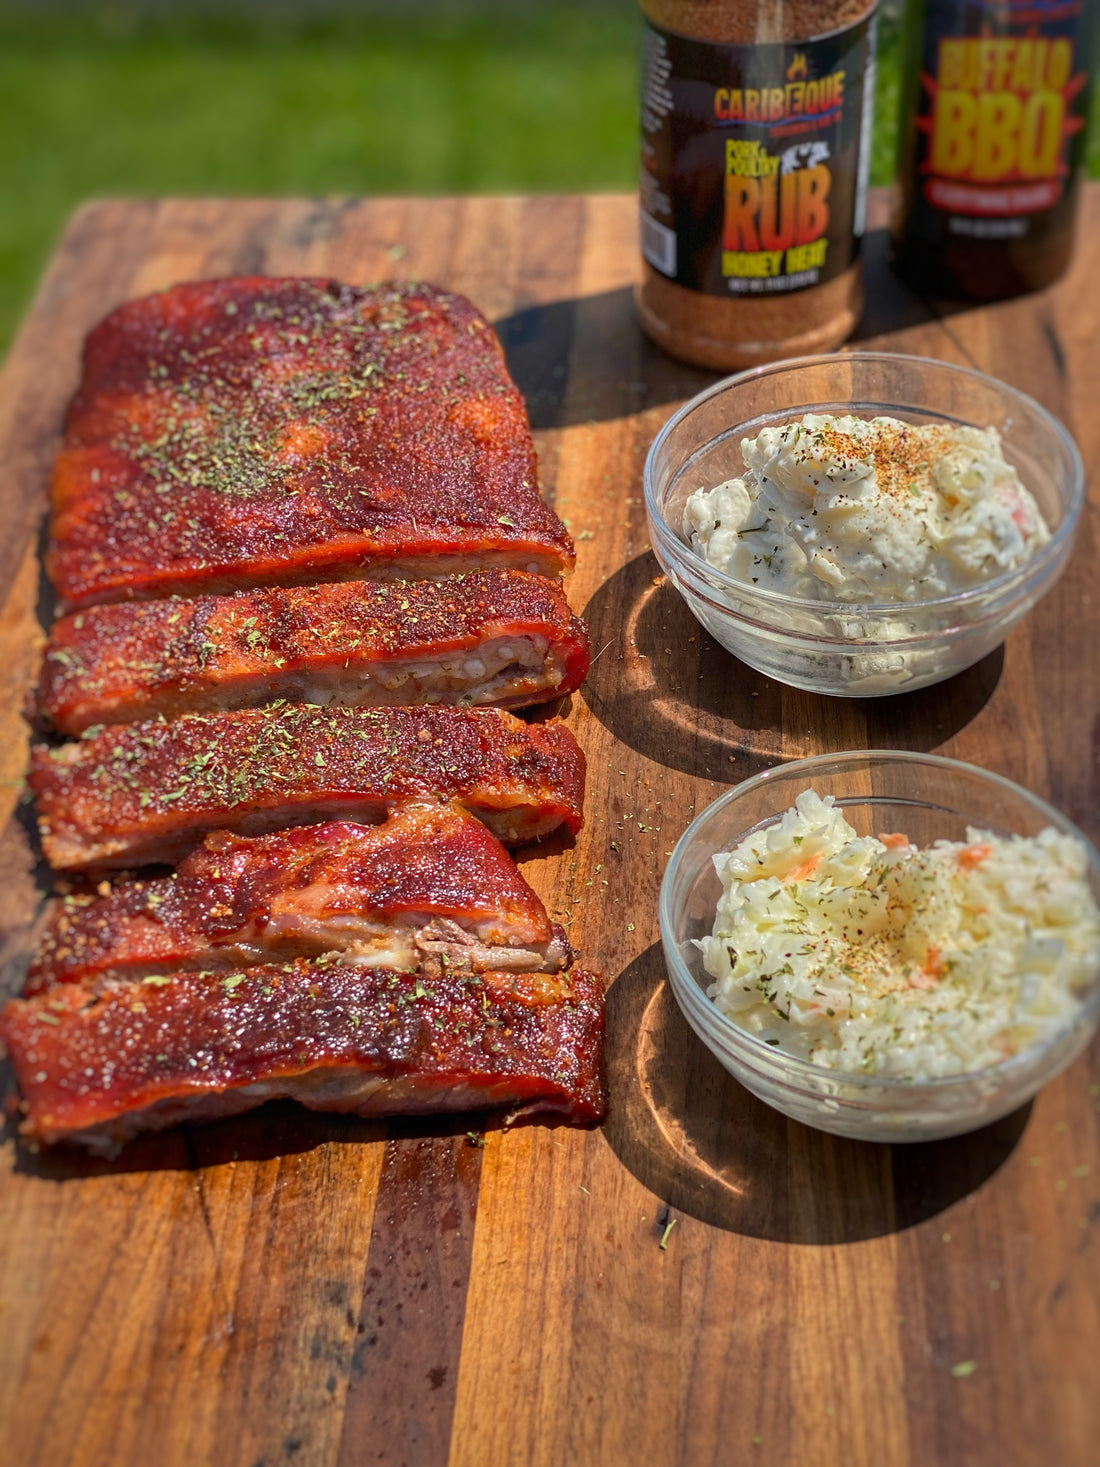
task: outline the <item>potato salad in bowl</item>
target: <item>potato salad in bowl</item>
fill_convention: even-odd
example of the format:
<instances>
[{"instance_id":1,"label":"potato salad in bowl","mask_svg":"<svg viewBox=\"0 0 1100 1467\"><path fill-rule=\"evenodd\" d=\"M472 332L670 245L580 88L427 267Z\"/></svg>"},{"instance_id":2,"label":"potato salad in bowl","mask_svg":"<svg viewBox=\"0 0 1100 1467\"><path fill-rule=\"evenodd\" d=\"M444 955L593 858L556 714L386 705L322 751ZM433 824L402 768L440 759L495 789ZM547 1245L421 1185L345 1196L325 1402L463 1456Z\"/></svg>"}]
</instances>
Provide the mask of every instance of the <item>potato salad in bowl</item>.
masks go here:
<instances>
[{"instance_id":1,"label":"potato salad in bowl","mask_svg":"<svg viewBox=\"0 0 1100 1467\"><path fill-rule=\"evenodd\" d=\"M746 474L692 494L684 508L684 527L693 547L714 567L741 581L798 598L850 603L915 602L951 595L1024 565L1051 537L1035 500L1004 456L997 429L942 425L909 425L897 419L807 414L793 423L767 427L741 444Z\"/></svg>"},{"instance_id":2,"label":"potato salad in bowl","mask_svg":"<svg viewBox=\"0 0 1100 1467\"><path fill-rule=\"evenodd\" d=\"M968 368L901 355L855 352L786 362L728 379L694 398L666 424L650 449L644 474L653 551L696 617L720 643L757 670L797 687L848 696L874 696L925 687L965 669L990 652L1055 583L1071 552L1085 487L1080 457L1064 426L1024 394Z\"/></svg>"}]
</instances>

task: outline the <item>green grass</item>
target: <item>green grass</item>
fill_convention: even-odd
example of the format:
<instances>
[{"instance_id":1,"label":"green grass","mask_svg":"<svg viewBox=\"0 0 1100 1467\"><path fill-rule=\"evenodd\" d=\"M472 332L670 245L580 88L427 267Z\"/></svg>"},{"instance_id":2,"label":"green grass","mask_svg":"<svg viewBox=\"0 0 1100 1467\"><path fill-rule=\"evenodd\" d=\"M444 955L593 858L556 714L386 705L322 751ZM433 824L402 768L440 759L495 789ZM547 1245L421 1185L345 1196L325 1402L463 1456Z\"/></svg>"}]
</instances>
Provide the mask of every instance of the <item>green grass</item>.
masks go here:
<instances>
[{"instance_id":1,"label":"green grass","mask_svg":"<svg viewBox=\"0 0 1100 1467\"><path fill-rule=\"evenodd\" d=\"M635 171L635 20L630 10L555 5L544 14L434 17L431 26L391 16L277 24L206 17L144 21L122 36L93 17L66 21L0 15L0 346L7 340L66 216L78 201L89 196L189 193L295 194L630 188Z\"/></svg>"},{"instance_id":2,"label":"green grass","mask_svg":"<svg viewBox=\"0 0 1100 1467\"><path fill-rule=\"evenodd\" d=\"M0 348L6 344L67 214L83 198L102 195L535 191L631 188L637 167L636 74L638 22L634 0L555 0L493 7L477 0L439 10L415 2L382 13L228 14L176 9L150 15L114 4L9 9L0 1ZM881 183L891 177L896 99L896 26L886 24L880 78L874 176Z\"/></svg>"}]
</instances>

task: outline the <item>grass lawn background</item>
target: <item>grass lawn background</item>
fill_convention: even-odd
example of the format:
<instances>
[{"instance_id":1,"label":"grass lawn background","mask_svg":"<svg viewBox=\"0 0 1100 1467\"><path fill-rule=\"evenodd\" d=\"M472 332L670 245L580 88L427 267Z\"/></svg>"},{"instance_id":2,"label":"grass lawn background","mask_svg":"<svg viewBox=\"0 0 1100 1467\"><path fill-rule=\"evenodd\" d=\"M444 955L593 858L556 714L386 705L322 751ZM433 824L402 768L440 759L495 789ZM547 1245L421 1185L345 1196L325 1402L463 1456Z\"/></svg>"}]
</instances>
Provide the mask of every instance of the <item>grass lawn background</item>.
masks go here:
<instances>
[{"instance_id":1,"label":"grass lawn background","mask_svg":"<svg viewBox=\"0 0 1100 1467\"><path fill-rule=\"evenodd\" d=\"M0 0L0 353L6 345L66 216L79 201L92 196L178 194L342 194L632 189L637 168L637 9L632 0L428 0L276 3L223 0L211 10L173 0L79 4L76 0ZM873 175L877 183L892 176L897 94L897 22L888 9L883 23ZM1090 161L1099 165L1095 126Z\"/></svg>"}]
</instances>

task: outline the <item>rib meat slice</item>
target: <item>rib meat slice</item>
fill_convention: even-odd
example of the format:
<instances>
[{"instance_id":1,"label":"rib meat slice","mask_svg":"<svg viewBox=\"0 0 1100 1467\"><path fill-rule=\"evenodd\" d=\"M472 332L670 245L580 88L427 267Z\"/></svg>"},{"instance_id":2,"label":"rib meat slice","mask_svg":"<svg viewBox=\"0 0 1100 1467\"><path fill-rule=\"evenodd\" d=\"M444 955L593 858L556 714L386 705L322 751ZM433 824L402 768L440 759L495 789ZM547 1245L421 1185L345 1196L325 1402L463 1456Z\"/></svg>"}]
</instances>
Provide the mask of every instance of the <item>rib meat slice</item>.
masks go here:
<instances>
[{"instance_id":1,"label":"rib meat slice","mask_svg":"<svg viewBox=\"0 0 1100 1467\"><path fill-rule=\"evenodd\" d=\"M524 406L489 324L465 298L420 283L400 282L360 290L329 280L244 277L190 283L123 305L98 325L86 339L82 385L71 406L54 477L49 573L68 610L99 602L394 574L435 576L486 564L559 576L574 560L571 542L559 519L538 495L536 458Z\"/></svg>"},{"instance_id":2,"label":"rib meat slice","mask_svg":"<svg viewBox=\"0 0 1100 1467\"><path fill-rule=\"evenodd\" d=\"M356 582L242 592L233 596L123 604L91 608L54 624L45 655L38 703L43 717L70 735L98 723L122 723L189 712L250 707L276 698L351 706L451 704L519 707L574 690L588 668L588 636L554 581L521 572L491 571L413 582Z\"/></svg>"},{"instance_id":3,"label":"rib meat slice","mask_svg":"<svg viewBox=\"0 0 1100 1467\"><path fill-rule=\"evenodd\" d=\"M560 825L575 832L582 823L584 757L570 731L557 720L530 725L501 710L438 708L346 709L284 704L230 713L189 715L171 722L150 721L111 728L55 749L35 748L28 779L36 800L45 857L55 868L124 867L178 859L215 828L251 835L332 818L376 821L405 799L458 800L507 844L544 837Z\"/></svg>"},{"instance_id":4,"label":"rib meat slice","mask_svg":"<svg viewBox=\"0 0 1100 1467\"><path fill-rule=\"evenodd\" d=\"M449 974L441 978L299 960L287 965L261 965L226 974L201 972L109 985L97 994L80 984L64 984L9 1003L0 1018L0 1038L9 1051L24 1100L23 1134L45 1144L69 1140L107 1154L138 1131L239 1113L274 1097L293 1097L313 1109L369 1114L446 1111L500 1105L559 1112L575 1124L598 1120L606 1109L600 1067L603 1027L602 983L593 975Z\"/></svg>"},{"instance_id":5,"label":"rib meat slice","mask_svg":"<svg viewBox=\"0 0 1100 1467\"><path fill-rule=\"evenodd\" d=\"M90 984L198 969L225 969L339 951L347 962L435 974L448 970L558 971L573 957L562 930L551 926L544 906L502 846L481 823L458 807L407 803L376 827L338 822L295 828L251 840L217 831L169 877L122 883L96 896L68 896L58 905L27 974L27 994L61 981Z\"/></svg>"}]
</instances>

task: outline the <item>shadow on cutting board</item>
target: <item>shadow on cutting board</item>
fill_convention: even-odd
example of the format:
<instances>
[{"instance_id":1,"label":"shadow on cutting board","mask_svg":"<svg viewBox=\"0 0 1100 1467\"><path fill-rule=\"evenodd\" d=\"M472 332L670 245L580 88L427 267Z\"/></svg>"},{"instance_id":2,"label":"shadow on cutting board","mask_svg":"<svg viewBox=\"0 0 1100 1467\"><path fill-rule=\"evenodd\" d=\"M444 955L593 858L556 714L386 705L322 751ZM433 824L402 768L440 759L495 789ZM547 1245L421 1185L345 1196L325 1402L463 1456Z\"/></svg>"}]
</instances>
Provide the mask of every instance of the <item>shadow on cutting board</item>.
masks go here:
<instances>
[{"instance_id":1,"label":"shadow on cutting board","mask_svg":"<svg viewBox=\"0 0 1100 1467\"><path fill-rule=\"evenodd\" d=\"M977 309L975 303L965 299L956 300L935 298L914 292L901 281L889 265L890 231L884 227L870 230L864 235L861 248L866 303L861 320L846 345L852 348L871 349L878 345L877 338L927 324L931 321L946 322L954 315Z\"/></svg>"},{"instance_id":2,"label":"shadow on cutting board","mask_svg":"<svg viewBox=\"0 0 1100 1467\"><path fill-rule=\"evenodd\" d=\"M620 1161L671 1209L733 1233L800 1245L829 1245L873 1238L919 1224L975 1191L999 1170L1019 1141L1030 1114L1030 1105L979 1132L945 1141L898 1146L851 1141L812 1130L779 1114L735 1082L686 1025L666 982L661 947L655 943L621 974L608 993L608 1066L611 1111L602 1133Z\"/></svg>"},{"instance_id":3,"label":"shadow on cutting board","mask_svg":"<svg viewBox=\"0 0 1100 1467\"><path fill-rule=\"evenodd\" d=\"M694 368L673 358L648 340L638 322L630 285L607 291L526 306L492 323L504 347L508 368L526 402L533 430L540 431L620 418L648 408L678 405L729 373ZM974 308L970 302L933 301L908 289L888 267L889 231L880 227L865 235L862 250L867 303L863 318L848 345L873 347L881 337L949 318L958 312ZM608 370L608 363L622 364L619 372Z\"/></svg>"},{"instance_id":4,"label":"shadow on cutting board","mask_svg":"<svg viewBox=\"0 0 1100 1467\"><path fill-rule=\"evenodd\" d=\"M699 625L650 552L634 558L605 581L584 607L596 659L579 695L614 736L646 758L697 777L734 784L795 754L790 740L808 728L816 731L815 745L807 753L847 747L899 747L925 752L939 747L977 716L996 689L1003 669L1003 648L998 648L973 667L944 682L919 691L872 699L841 699L788 689L733 657ZM858 736L844 731L855 714L861 721Z\"/></svg>"},{"instance_id":5,"label":"shadow on cutting board","mask_svg":"<svg viewBox=\"0 0 1100 1467\"><path fill-rule=\"evenodd\" d=\"M16 1127L10 1119L0 1143L16 1145L14 1172L49 1182L63 1182L107 1175L141 1174L164 1171L191 1171L238 1162L264 1162L304 1153L331 1142L356 1142L385 1141L387 1134L385 1121L311 1112L291 1101L274 1101L244 1115L198 1125L179 1125L137 1136L112 1158L93 1156L77 1146L64 1145L34 1149L16 1139ZM0 1082L14 1088L9 1065L0 1066Z\"/></svg>"},{"instance_id":6,"label":"shadow on cutting board","mask_svg":"<svg viewBox=\"0 0 1100 1467\"><path fill-rule=\"evenodd\" d=\"M183 1124L137 1136L111 1158L94 1156L74 1145L34 1150L18 1140L13 1118L0 1133L0 1145L15 1145L15 1172L54 1183L99 1176L166 1171L193 1171L232 1164L276 1161L315 1150L328 1144L407 1143L444 1138L464 1138L480 1153L481 1137L504 1126L504 1114L499 1111L471 1111L452 1114L365 1117L311 1111L289 1099L271 1101L245 1114L199 1124ZM0 1061L0 1093L13 1093L14 1080L9 1062ZM527 1123L560 1124L554 1117Z\"/></svg>"},{"instance_id":7,"label":"shadow on cutting board","mask_svg":"<svg viewBox=\"0 0 1100 1467\"><path fill-rule=\"evenodd\" d=\"M621 418L651 407L682 403L723 376L676 361L647 340L638 325L631 288L626 286L596 294L531 305L492 323L504 348L508 369L525 400L533 431L541 431ZM620 370L608 370L608 363L618 364Z\"/></svg>"}]
</instances>

